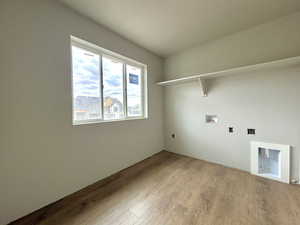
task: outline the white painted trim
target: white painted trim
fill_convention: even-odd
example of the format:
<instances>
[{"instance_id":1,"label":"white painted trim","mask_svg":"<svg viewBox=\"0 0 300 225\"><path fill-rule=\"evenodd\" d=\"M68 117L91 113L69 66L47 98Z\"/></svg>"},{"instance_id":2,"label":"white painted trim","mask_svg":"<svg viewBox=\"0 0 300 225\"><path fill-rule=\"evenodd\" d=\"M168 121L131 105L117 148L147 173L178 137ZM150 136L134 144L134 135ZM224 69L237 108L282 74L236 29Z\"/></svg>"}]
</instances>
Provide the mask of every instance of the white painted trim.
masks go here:
<instances>
[{"instance_id":1,"label":"white painted trim","mask_svg":"<svg viewBox=\"0 0 300 225\"><path fill-rule=\"evenodd\" d=\"M101 54L108 55L113 56L111 57L117 58L123 62L125 61L127 64L131 64L132 66L143 67L147 67L147 65L129 57L122 55L118 53L104 48L92 43L82 39L76 37L71 35L71 42L80 47L80 46L83 48L89 48L89 50L99 52L100 50ZM97 54L99 54L98 52Z\"/></svg>"},{"instance_id":2,"label":"white painted trim","mask_svg":"<svg viewBox=\"0 0 300 225\"><path fill-rule=\"evenodd\" d=\"M89 120L79 121L73 122L73 126L87 125L90 124L98 124L105 123L120 122L136 120L146 120L149 118L147 117L130 117L126 118L113 120L98 120L100 119L93 120Z\"/></svg>"},{"instance_id":3,"label":"white painted trim","mask_svg":"<svg viewBox=\"0 0 300 225\"><path fill-rule=\"evenodd\" d=\"M275 144L269 143L251 141L251 173L255 175L275 180L286 183L290 183L290 146L288 145ZM279 163L280 173L279 177L263 175L258 172L258 149L261 148L279 150L280 152L280 159Z\"/></svg>"},{"instance_id":4,"label":"white painted trim","mask_svg":"<svg viewBox=\"0 0 300 225\"><path fill-rule=\"evenodd\" d=\"M223 76L227 76L239 73L243 73L260 70L267 69L278 68L282 68L292 66L300 65L300 56L295 57L287 58L284 59L268 62L252 65L234 68L225 70L206 73L196 75L188 76L182 78L170 80L160 82L156 83L161 86L167 86L196 81L200 78L202 78L209 79Z\"/></svg>"}]
</instances>

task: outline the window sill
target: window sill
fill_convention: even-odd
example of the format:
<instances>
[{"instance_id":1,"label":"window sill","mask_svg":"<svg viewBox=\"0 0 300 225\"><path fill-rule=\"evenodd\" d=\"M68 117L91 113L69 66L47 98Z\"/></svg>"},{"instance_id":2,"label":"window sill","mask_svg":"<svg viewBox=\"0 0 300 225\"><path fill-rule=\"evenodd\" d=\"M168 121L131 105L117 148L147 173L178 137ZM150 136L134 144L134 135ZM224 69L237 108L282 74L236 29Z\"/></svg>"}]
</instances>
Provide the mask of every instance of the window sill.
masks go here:
<instances>
[{"instance_id":1,"label":"window sill","mask_svg":"<svg viewBox=\"0 0 300 225\"><path fill-rule=\"evenodd\" d=\"M92 120L86 121L74 122L74 120L72 125L75 126L87 125L94 124L111 123L122 122L126 121L139 120L146 120L149 118L147 117L131 117L133 118L129 118L114 120Z\"/></svg>"}]
</instances>

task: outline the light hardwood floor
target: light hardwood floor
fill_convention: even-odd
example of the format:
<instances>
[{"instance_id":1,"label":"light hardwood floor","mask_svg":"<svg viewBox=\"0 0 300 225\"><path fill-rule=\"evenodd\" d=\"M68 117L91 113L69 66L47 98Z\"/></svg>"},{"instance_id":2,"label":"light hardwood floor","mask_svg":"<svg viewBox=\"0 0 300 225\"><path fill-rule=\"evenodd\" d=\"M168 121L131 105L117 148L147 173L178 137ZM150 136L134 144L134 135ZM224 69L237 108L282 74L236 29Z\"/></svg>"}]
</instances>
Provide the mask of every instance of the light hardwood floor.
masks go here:
<instances>
[{"instance_id":1,"label":"light hardwood floor","mask_svg":"<svg viewBox=\"0 0 300 225\"><path fill-rule=\"evenodd\" d=\"M300 187L295 185L288 185L253 176L248 173L195 159L178 155L164 151L156 155L91 186L64 199L40 210L11 224L14 225L300 225Z\"/></svg>"}]
</instances>

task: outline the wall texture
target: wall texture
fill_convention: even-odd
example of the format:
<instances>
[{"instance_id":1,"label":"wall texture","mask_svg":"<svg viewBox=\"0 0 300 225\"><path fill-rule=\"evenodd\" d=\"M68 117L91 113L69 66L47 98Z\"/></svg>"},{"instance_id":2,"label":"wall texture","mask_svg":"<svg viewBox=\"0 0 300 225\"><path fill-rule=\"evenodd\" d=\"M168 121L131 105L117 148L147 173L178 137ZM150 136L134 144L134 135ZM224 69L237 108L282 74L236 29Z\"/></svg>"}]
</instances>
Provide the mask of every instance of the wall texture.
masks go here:
<instances>
[{"instance_id":1,"label":"wall texture","mask_svg":"<svg viewBox=\"0 0 300 225\"><path fill-rule=\"evenodd\" d=\"M279 19L269 23L260 25L248 30L242 31L215 41L211 41L174 55L167 58L165 62L165 73L168 79L196 73L213 71L231 68L239 66L248 65L280 59L300 55L300 32L299 28L300 18L300 12Z\"/></svg>"},{"instance_id":2,"label":"wall texture","mask_svg":"<svg viewBox=\"0 0 300 225\"><path fill-rule=\"evenodd\" d=\"M0 225L5 224L76 191L109 175L133 164L163 149L162 104L162 90L155 85L156 80L162 80L162 59L137 46L68 9L56 1L48 0L1 0L0 5L0 27L1 31L0 40L0 99L1 105L0 116L1 120L0 133ZM149 107L149 120L142 120L78 126L72 126L70 56L70 34L137 60L148 65Z\"/></svg>"},{"instance_id":3,"label":"wall texture","mask_svg":"<svg viewBox=\"0 0 300 225\"><path fill-rule=\"evenodd\" d=\"M0 116L1 120L0 133L0 224L5 224L63 197L161 150L163 146L162 88L156 86L155 82L162 79L163 60L70 10L53 0L1 0L0 5L0 99L1 105ZM201 158L249 171L249 140L260 140L293 145L293 176L298 176L300 135L299 108L300 68L294 68L289 70L254 73L247 76L235 76L216 79L209 81L210 92L208 98L202 98L195 83L165 89L165 136L168 150ZM72 127L70 59L69 35L76 36L142 62L148 65L149 107L149 120L142 120L78 126ZM217 70L293 56L300 55L300 13L210 42L170 57L165 62L166 78L174 78L179 75ZM205 113L217 114L220 118L220 123L213 125L204 124ZM245 129L249 127L257 129L257 135L253 137L245 136ZM226 131L229 125L235 126L236 132L230 136ZM169 137L172 132L177 134L175 141Z\"/></svg>"},{"instance_id":4,"label":"wall texture","mask_svg":"<svg viewBox=\"0 0 300 225\"><path fill-rule=\"evenodd\" d=\"M250 171L250 140L261 141L285 144L293 146L292 155L292 177L299 178L300 142L300 121L299 117L300 109L299 101L300 79L300 67L283 70L271 71L264 71L246 74L242 76L237 75L209 80L208 84L209 90L208 97L201 97L197 84L193 83L165 88L165 124L166 146L168 150L223 164L228 166ZM214 71L290 57L300 56L300 12L287 17L243 31L221 39L209 42L172 56L166 59L165 66L165 79L170 79L196 73ZM205 123L205 114L215 114L219 116L219 123L214 125ZM258 130L256 136L246 136L246 128L254 128ZM233 126L236 131L232 134L228 133L228 126ZM172 133L176 133L175 139L170 138Z\"/></svg>"}]
</instances>

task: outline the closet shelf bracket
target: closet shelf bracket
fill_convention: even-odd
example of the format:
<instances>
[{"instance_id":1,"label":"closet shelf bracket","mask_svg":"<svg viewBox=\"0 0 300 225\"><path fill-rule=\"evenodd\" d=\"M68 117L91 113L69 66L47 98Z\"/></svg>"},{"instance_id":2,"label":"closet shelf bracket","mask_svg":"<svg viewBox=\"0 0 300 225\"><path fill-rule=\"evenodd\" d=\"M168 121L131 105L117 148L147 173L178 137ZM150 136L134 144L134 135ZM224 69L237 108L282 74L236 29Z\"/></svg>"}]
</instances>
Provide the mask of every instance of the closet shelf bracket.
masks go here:
<instances>
[{"instance_id":1,"label":"closet shelf bracket","mask_svg":"<svg viewBox=\"0 0 300 225\"><path fill-rule=\"evenodd\" d=\"M200 92L203 97L207 97L207 89L206 80L203 78L199 77L198 79L199 89L200 87Z\"/></svg>"}]
</instances>

